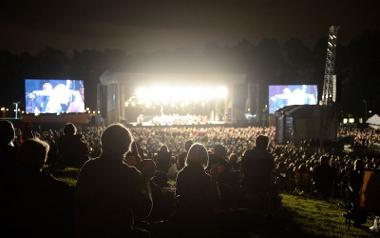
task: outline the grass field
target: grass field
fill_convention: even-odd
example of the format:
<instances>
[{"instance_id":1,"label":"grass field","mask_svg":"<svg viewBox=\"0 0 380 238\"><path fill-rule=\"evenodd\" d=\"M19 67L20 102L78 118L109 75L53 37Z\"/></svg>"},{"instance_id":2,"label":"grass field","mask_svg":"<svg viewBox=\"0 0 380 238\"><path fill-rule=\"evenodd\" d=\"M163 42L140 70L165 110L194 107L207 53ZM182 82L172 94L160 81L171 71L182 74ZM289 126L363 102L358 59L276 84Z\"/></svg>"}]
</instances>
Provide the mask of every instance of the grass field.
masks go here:
<instances>
[{"instance_id":1,"label":"grass field","mask_svg":"<svg viewBox=\"0 0 380 238\"><path fill-rule=\"evenodd\" d=\"M346 221L342 215L345 211L337 202L332 203L313 199L306 199L302 197L283 194L282 197L282 202L284 207L291 215L293 223L300 227L301 233L316 237L373 237L373 234L369 232L368 227L372 225L373 220L368 219L368 221L363 228L357 228L353 226L349 227L343 223Z\"/></svg>"},{"instance_id":2,"label":"grass field","mask_svg":"<svg viewBox=\"0 0 380 238\"><path fill-rule=\"evenodd\" d=\"M342 215L345 211L343 207L339 201L327 202L315 199L285 194L281 194L283 209L275 212L272 216L263 218L259 216L251 222L253 226L250 226L250 237L345 237L349 238L354 237L380 237L369 232L368 227L372 225L373 217L369 217L367 224L362 228L357 228L353 226L349 227L343 223L346 221ZM73 186L75 186L79 170L75 168L68 168L64 170L56 172L55 176L59 179ZM233 237L239 237L236 233Z\"/></svg>"}]
</instances>

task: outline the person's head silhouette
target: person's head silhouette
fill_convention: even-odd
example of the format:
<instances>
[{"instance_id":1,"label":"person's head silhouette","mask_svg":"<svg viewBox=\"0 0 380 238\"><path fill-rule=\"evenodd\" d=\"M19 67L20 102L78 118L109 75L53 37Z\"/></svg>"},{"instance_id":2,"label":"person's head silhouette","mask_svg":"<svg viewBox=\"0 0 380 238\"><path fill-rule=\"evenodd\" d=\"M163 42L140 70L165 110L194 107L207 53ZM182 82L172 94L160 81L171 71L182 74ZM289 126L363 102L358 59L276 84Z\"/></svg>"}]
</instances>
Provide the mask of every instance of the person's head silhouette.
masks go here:
<instances>
[{"instance_id":1,"label":"person's head silhouette","mask_svg":"<svg viewBox=\"0 0 380 238\"><path fill-rule=\"evenodd\" d=\"M121 124L117 123L111 125L106 128L101 137L101 140L103 156L107 156L109 155L119 157L121 157L130 150L130 147L133 139L132 136L131 132L124 126Z\"/></svg>"},{"instance_id":2,"label":"person's head silhouette","mask_svg":"<svg viewBox=\"0 0 380 238\"><path fill-rule=\"evenodd\" d=\"M263 135L259 135L256 139L256 148L265 150L266 149L267 149L269 141L269 138L268 137Z\"/></svg>"},{"instance_id":3,"label":"person's head silhouette","mask_svg":"<svg viewBox=\"0 0 380 238\"><path fill-rule=\"evenodd\" d=\"M191 140L189 140L185 142L185 150L188 151L193 143L193 141Z\"/></svg>"},{"instance_id":4,"label":"person's head silhouette","mask_svg":"<svg viewBox=\"0 0 380 238\"><path fill-rule=\"evenodd\" d=\"M214 153L216 157L221 158L225 158L227 154L227 150L225 146L221 144L217 144L214 148Z\"/></svg>"},{"instance_id":5,"label":"person's head silhouette","mask_svg":"<svg viewBox=\"0 0 380 238\"><path fill-rule=\"evenodd\" d=\"M64 129L63 130L65 135L72 135L76 134L77 130L77 129L74 124L70 123L68 123L64 125Z\"/></svg>"},{"instance_id":6,"label":"person's head silhouette","mask_svg":"<svg viewBox=\"0 0 380 238\"><path fill-rule=\"evenodd\" d=\"M196 143L190 147L190 148L187 154L186 163L186 165L199 165L205 168L207 167L209 162L209 158L208 153L206 149L202 144Z\"/></svg>"},{"instance_id":7,"label":"person's head silhouette","mask_svg":"<svg viewBox=\"0 0 380 238\"><path fill-rule=\"evenodd\" d=\"M15 138L15 131L13 125L10 121L5 120L1 120L0 123L0 145L3 146L9 145Z\"/></svg>"}]
</instances>

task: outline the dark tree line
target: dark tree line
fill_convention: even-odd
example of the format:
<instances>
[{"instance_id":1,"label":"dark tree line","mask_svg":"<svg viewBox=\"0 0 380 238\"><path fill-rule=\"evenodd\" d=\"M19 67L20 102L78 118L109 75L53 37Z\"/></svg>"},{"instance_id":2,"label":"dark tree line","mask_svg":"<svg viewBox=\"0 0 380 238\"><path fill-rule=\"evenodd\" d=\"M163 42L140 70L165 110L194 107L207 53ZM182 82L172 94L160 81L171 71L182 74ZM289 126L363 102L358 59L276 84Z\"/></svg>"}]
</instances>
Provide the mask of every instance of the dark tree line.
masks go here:
<instances>
[{"instance_id":1,"label":"dark tree line","mask_svg":"<svg viewBox=\"0 0 380 238\"><path fill-rule=\"evenodd\" d=\"M77 50L68 53L52 48L47 48L35 54L25 53L16 54L6 51L0 51L0 77L3 87L0 96L0 105L8 105L12 102L22 100L24 96L24 78L71 78L85 81L85 94L87 106L94 108L96 103L96 86L99 81L99 77L105 70L135 72L179 72L246 73L251 82L265 84L288 84L309 83L318 84L321 94L323 79L327 39L323 37L312 47L305 45L300 39L291 39L281 44L276 39L264 39L256 44L243 40L236 45L226 46L215 43L209 43L200 50L182 48L168 51L159 51L148 53L142 53L128 54L121 50ZM369 111L380 112L380 89L379 85L380 65L380 32L377 30L365 32L353 39L346 45L338 45L337 54L337 71L339 98L343 112L355 114L361 117L364 113L364 101Z\"/></svg>"}]
</instances>

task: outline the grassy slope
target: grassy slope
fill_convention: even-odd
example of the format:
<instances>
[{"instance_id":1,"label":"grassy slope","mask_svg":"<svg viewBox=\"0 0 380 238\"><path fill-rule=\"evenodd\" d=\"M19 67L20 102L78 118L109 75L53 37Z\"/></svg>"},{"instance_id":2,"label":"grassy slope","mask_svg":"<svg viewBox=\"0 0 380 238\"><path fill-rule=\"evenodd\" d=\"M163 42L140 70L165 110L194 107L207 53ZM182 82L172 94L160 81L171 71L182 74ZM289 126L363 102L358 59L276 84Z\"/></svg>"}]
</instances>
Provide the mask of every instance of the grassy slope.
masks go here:
<instances>
[{"instance_id":1,"label":"grassy slope","mask_svg":"<svg viewBox=\"0 0 380 238\"><path fill-rule=\"evenodd\" d=\"M282 200L283 206L293 215L292 218L294 223L300 225L302 232L303 232L312 236L325 237L373 237L373 234L367 232L371 222L370 218L364 229L360 229L353 226L349 227L344 224L345 220L342 214L346 211L336 204L313 199L304 199L306 198L295 196L282 194Z\"/></svg>"},{"instance_id":2,"label":"grassy slope","mask_svg":"<svg viewBox=\"0 0 380 238\"><path fill-rule=\"evenodd\" d=\"M281 194L284 209L275 214L273 217L265 220L258 218L251 227L254 232L251 233L251 237L348 237L375 237L367 229L373 220L369 220L364 229L360 229L353 226L349 227L344 224L345 221L341 214L346 211L336 203L324 202L324 201L285 194ZM75 186L77 177L79 173L79 169L73 168L67 168L54 174L60 180L64 181L73 186Z\"/></svg>"}]
</instances>

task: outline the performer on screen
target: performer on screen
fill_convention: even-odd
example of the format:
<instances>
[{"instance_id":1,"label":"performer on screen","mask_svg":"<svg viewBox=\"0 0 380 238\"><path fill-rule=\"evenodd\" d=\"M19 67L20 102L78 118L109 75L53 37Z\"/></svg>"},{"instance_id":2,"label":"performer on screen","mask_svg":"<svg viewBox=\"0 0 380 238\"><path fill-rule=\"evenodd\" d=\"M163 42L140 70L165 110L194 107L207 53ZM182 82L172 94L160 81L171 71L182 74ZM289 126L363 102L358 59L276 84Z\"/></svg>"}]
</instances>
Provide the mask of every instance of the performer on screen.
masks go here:
<instances>
[{"instance_id":1,"label":"performer on screen","mask_svg":"<svg viewBox=\"0 0 380 238\"><path fill-rule=\"evenodd\" d=\"M78 112L84 112L84 102L83 97L80 91L83 87L82 84L80 90L71 90L72 80L66 80L65 84L60 83L53 88L50 82L44 83L42 90L35 90L29 94L29 98L34 99L36 105L34 107L34 113L60 113L67 112L65 113Z\"/></svg>"}]
</instances>

